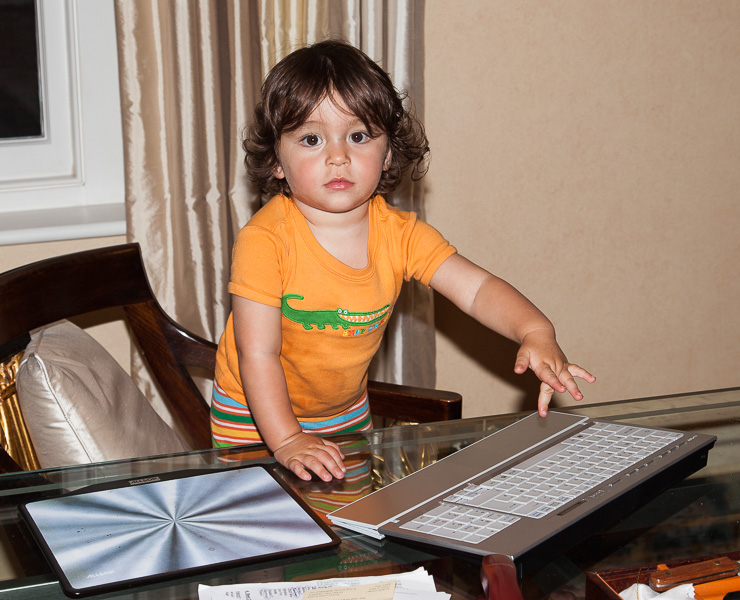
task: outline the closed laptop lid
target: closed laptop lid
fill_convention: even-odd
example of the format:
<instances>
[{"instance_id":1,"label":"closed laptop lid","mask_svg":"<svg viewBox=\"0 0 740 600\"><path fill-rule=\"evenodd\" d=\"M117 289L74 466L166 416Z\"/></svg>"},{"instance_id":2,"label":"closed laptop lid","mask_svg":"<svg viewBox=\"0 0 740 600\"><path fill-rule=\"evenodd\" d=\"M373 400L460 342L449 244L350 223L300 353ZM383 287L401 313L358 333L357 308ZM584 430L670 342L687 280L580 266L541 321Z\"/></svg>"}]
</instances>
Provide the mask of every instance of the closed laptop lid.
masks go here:
<instances>
[{"instance_id":1,"label":"closed laptop lid","mask_svg":"<svg viewBox=\"0 0 740 600\"><path fill-rule=\"evenodd\" d=\"M340 540L268 467L252 466L208 471L188 471L121 481L55 498L29 502L19 508L67 594L75 596L99 593L178 576L336 545Z\"/></svg>"}]
</instances>

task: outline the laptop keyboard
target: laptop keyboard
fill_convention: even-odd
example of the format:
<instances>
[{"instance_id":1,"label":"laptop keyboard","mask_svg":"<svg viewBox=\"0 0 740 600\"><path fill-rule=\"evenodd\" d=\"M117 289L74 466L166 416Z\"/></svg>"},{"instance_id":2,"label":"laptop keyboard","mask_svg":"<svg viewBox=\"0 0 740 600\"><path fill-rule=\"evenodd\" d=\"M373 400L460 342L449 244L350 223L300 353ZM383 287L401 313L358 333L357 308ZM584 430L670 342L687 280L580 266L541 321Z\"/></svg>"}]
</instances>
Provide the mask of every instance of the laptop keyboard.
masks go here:
<instances>
[{"instance_id":1,"label":"laptop keyboard","mask_svg":"<svg viewBox=\"0 0 740 600\"><path fill-rule=\"evenodd\" d=\"M509 525L518 521L519 517L504 514L489 510L475 508L443 502L440 505L407 523L402 525L401 528L432 534L443 537L477 543L502 530Z\"/></svg>"},{"instance_id":2,"label":"laptop keyboard","mask_svg":"<svg viewBox=\"0 0 740 600\"><path fill-rule=\"evenodd\" d=\"M664 431L610 423L593 424L567 439L539 453L527 460L480 483L468 485L445 498L438 506L399 527L470 543L478 543L517 521L522 517L541 518L563 507L573 500L595 489L619 474L627 476L645 466L644 459L658 451L669 453L678 447L675 442L683 436L679 432Z\"/></svg>"}]
</instances>

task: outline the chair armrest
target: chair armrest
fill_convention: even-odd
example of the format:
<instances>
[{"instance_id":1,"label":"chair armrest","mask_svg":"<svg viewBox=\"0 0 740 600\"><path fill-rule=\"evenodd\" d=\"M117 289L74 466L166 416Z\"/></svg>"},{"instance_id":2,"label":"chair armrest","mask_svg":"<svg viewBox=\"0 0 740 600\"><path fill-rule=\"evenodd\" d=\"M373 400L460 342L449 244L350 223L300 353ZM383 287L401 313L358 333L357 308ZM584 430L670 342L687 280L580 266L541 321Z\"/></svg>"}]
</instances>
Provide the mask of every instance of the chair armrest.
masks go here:
<instances>
[{"instance_id":1,"label":"chair armrest","mask_svg":"<svg viewBox=\"0 0 740 600\"><path fill-rule=\"evenodd\" d=\"M462 415L462 396L458 393L446 391L373 381L368 381L368 391L371 413L375 416L420 423L460 419Z\"/></svg>"},{"instance_id":2,"label":"chair armrest","mask_svg":"<svg viewBox=\"0 0 740 600\"><path fill-rule=\"evenodd\" d=\"M512 560L508 556L497 554L492 554L483 558L481 569L481 578L486 600L522 600L523 596L519 587L516 574L516 568Z\"/></svg>"},{"instance_id":3,"label":"chair armrest","mask_svg":"<svg viewBox=\"0 0 740 600\"><path fill-rule=\"evenodd\" d=\"M216 345L184 329L168 317L154 300L125 306L124 310L131 332L163 393L164 400L169 405L187 436L193 449L211 448L210 407L191 377L188 367L197 367L205 369L211 377L215 369Z\"/></svg>"},{"instance_id":4,"label":"chair armrest","mask_svg":"<svg viewBox=\"0 0 740 600\"><path fill-rule=\"evenodd\" d=\"M162 326L164 330L172 351L182 364L203 369L213 374L215 371L217 348L217 344L200 337L185 329L175 322L170 320L167 324Z\"/></svg>"}]
</instances>

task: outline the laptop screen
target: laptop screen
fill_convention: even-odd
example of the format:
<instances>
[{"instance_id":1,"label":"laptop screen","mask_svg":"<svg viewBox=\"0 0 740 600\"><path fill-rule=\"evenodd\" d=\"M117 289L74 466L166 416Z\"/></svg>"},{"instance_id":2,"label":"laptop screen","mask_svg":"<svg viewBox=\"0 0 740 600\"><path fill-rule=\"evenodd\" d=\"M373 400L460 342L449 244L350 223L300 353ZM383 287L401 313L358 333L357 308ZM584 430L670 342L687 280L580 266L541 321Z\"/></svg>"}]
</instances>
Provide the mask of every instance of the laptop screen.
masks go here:
<instances>
[{"instance_id":1,"label":"laptop screen","mask_svg":"<svg viewBox=\"0 0 740 600\"><path fill-rule=\"evenodd\" d=\"M117 482L107 489L91 489L65 496L26 503L21 511L50 563L58 575L66 593L77 596L142 584L150 581L335 545L340 542L335 534L312 513L295 494L265 467L252 466L234 469L199 472L190 471Z\"/></svg>"}]
</instances>

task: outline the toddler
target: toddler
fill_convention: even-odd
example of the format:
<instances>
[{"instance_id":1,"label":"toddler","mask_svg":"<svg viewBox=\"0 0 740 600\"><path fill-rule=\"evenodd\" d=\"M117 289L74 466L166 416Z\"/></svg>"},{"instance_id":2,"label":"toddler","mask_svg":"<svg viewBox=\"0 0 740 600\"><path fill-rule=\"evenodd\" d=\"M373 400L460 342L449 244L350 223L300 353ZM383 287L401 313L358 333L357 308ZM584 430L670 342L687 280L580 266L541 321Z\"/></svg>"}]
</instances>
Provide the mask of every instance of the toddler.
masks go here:
<instances>
[{"instance_id":1,"label":"toddler","mask_svg":"<svg viewBox=\"0 0 740 600\"><path fill-rule=\"evenodd\" d=\"M567 391L578 401L583 397L574 378L596 379L584 369L568 361L556 341L553 325L536 307L510 285L462 257L433 227L387 204L381 194L392 191L410 168L414 177L422 176L429 149L423 127L409 110L383 70L362 52L344 42L326 41L293 52L272 69L265 80L253 124L244 143L247 169L251 179L272 199L240 231L235 242L229 290L233 298L232 311L219 344L212 405L212 432L215 446L265 442L279 462L306 481L314 474L326 481L344 476L343 455L336 444L315 434L367 429L371 426L366 387L368 365L375 354L404 280L416 279L440 293L484 325L520 344L514 368L520 374L531 368L542 382L537 404L543 417L554 390Z\"/></svg>"}]
</instances>

